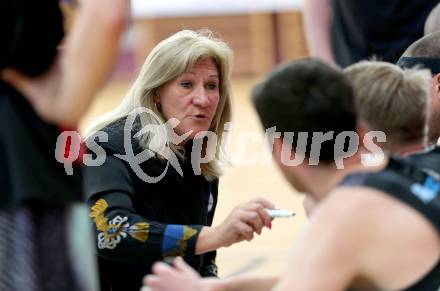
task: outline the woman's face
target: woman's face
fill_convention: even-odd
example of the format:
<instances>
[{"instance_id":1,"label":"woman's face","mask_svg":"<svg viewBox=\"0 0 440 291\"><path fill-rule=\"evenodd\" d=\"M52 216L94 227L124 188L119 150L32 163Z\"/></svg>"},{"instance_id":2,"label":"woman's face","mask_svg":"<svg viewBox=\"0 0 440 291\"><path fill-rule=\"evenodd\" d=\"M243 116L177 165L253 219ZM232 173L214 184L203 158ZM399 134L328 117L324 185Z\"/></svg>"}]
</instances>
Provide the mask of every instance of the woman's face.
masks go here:
<instances>
[{"instance_id":1,"label":"woman's face","mask_svg":"<svg viewBox=\"0 0 440 291\"><path fill-rule=\"evenodd\" d=\"M219 73L216 64L210 59L204 59L196 62L194 66L187 72L181 75L177 78L165 84L158 92L159 94L155 98L155 102L160 104L160 109L165 119L175 118L180 121L179 125L173 130L179 135L183 135L191 130L193 131L189 137L190 140L199 132L208 130L215 114L220 96L220 87Z\"/></svg>"}]
</instances>

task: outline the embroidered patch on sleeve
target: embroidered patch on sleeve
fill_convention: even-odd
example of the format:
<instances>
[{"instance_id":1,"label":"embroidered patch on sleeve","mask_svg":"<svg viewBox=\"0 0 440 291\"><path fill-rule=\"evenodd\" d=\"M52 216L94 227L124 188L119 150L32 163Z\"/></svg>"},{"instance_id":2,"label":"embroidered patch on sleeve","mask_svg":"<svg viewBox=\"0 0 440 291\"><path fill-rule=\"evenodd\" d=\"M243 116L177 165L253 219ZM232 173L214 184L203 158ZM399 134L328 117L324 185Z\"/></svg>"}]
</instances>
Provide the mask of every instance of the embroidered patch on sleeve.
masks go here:
<instances>
[{"instance_id":1,"label":"embroidered patch on sleeve","mask_svg":"<svg viewBox=\"0 0 440 291\"><path fill-rule=\"evenodd\" d=\"M96 227L99 232L97 236L99 249L113 249L125 238L129 235L133 238L141 242L146 242L148 239L150 225L145 222L141 222L130 225L127 217L115 216L110 222L105 216L105 212L108 207L108 203L103 199L99 199L91 208L90 217L94 220Z\"/></svg>"}]
</instances>

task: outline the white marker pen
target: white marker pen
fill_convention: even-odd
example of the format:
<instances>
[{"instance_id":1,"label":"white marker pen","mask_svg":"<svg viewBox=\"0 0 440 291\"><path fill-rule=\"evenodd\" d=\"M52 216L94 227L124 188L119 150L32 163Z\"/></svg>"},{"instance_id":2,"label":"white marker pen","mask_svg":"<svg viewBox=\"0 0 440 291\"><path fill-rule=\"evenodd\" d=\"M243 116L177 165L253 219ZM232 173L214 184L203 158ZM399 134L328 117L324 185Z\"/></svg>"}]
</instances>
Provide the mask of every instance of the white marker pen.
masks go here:
<instances>
[{"instance_id":1,"label":"white marker pen","mask_svg":"<svg viewBox=\"0 0 440 291\"><path fill-rule=\"evenodd\" d=\"M293 211L280 209L266 209L266 211L271 218L286 218L294 216L295 214Z\"/></svg>"}]
</instances>

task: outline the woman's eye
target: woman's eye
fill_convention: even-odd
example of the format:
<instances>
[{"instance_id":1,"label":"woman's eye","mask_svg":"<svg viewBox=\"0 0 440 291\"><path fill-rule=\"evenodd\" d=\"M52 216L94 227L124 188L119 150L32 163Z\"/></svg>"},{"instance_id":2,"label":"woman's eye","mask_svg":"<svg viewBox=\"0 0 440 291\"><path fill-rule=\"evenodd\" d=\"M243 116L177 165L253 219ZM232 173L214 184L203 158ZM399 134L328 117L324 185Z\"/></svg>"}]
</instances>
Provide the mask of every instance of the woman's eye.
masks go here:
<instances>
[{"instance_id":1,"label":"woman's eye","mask_svg":"<svg viewBox=\"0 0 440 291\"><path fill-rule=\"evenodd\" d=\"M184 88L191 88L192 84L190 83L192 82L185 81L181 82L181 86Z\"/></svg>"},{"instance_id":2,"label":"woman's eye","mask_svg":"<svg viewBox=\"0 0 440 291\"><path fill-rule=\"evenodd\" d=\"M208 84L207 87L209 90L214 90L218 88L218 85L215 83L210 83L212 84Z\"/></svg>"}]
</instances>

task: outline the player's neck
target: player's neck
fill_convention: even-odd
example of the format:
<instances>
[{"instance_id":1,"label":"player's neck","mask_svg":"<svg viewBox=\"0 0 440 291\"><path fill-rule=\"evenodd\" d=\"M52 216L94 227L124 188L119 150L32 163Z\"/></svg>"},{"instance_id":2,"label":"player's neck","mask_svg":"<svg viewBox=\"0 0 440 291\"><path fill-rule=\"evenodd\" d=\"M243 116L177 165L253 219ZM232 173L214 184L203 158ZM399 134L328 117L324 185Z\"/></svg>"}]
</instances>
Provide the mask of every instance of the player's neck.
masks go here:
<instances>
[{"instance_id":1,"label":"player's neck","mask_svg":"<svg viewBox=\"0 0 440 291\"><path fill-rule=\"evenodd\" d=\"M352 162L345 164L343 168L339 168L334 165L329 165L309 168L308 179L307 183L308 185L308 193L313 197L319 201L323 198L344 179L348 175L359 171L363 169L363 166L359 159L350 161Z\"/></svg>"}]
</instances>

